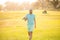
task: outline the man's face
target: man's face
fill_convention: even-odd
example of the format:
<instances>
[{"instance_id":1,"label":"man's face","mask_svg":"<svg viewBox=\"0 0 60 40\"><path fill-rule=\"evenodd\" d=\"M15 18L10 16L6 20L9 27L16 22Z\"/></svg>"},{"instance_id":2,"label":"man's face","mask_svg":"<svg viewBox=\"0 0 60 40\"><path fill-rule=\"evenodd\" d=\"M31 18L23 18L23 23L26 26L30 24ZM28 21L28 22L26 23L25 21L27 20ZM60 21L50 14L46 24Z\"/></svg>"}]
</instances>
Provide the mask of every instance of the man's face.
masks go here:
<instances>
[{"instance_id":1,"label":"man's face","mask_svg":"<svg viewBox=\"0 0 60 40\"><path fill-rule=\"evenodd\" d=\"M30 10L30 14L32 14L32 10Z\"/></svg>"}]
</instances>

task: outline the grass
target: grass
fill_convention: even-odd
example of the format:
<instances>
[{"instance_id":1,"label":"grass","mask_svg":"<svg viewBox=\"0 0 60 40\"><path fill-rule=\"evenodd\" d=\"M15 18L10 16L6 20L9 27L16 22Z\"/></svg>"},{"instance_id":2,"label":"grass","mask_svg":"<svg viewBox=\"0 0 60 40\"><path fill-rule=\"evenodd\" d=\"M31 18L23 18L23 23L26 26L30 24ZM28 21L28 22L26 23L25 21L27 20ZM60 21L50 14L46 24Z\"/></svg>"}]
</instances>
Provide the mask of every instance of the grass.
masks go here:
<instances>
[{"instance_id":1,"label":"grass","mask_svg":"<svg viewBox=\"0 0 60 40\"><path fill-rule=\"evenodd\" d=\"M29 12L27 11L14 11L16 12L12 11L7 11L5 12L0 12L0 40L28 40L28 32L27 34L28 30L27 29L27 25L26 24L28 23L21 19ZM38 10L34 10L33 12L36 16L37 25L36 23L37 27L38 28L34 29L33 34L33 36L32 40L60 40L60 12L58 11L48 11L48 14L42 14L42 11Z\"/></svg>"}]
</instances>

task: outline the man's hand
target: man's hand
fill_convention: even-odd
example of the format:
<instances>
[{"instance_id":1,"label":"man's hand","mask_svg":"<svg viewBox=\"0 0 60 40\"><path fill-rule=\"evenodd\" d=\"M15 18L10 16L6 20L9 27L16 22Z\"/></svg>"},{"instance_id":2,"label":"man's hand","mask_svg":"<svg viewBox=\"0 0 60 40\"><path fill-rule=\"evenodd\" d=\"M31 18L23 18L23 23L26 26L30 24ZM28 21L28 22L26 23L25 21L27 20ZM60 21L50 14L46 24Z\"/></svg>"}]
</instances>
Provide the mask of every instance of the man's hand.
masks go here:
<instances>
[{"instance_id":1,"label":"man's hand","mask_svg":"<svg viewBox=\"0 0 60 40\"><path fill-rule=\"evenodd\" d=\"M22 19L26 21L28 19L25 17Z\"/></svg>"}]
</instances>

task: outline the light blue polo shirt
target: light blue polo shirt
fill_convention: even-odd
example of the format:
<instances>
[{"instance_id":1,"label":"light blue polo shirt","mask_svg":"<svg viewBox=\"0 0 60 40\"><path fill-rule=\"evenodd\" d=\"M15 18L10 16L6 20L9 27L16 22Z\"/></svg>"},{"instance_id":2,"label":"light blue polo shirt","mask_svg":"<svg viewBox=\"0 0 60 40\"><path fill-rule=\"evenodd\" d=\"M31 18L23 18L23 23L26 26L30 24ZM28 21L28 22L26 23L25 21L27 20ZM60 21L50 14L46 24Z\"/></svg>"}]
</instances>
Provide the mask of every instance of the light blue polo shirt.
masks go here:
<instances>
[{"instance_id":1,"label":"light blue polo shirt","mask_svg":"<svg viewBox=\"0 0 60 40\"><path fill-rule=\"evenodd\" d=\"M34 25L34 23L35 15L33 14L27 14L26 17L28 21L27 24L30 25Z\"/></svg>"}]
</instances>

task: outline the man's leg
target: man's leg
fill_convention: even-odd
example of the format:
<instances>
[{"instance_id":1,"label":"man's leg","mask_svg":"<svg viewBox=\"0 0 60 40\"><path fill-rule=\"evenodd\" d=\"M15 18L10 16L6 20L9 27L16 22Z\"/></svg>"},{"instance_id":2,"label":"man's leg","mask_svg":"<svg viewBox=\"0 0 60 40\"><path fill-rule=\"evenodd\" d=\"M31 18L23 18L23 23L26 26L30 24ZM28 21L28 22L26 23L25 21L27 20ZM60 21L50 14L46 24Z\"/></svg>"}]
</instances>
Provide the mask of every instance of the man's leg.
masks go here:
<instances>
[{"instance_id":1,"label":"man's leg","mask_svg":"<svg viewBox=\"0 0 60 40\"><path fill-rule=\"evenodd\" d=\"M33 30L33 25L28 25L28 30L29 40L32 40L32 36Z\"/></svg>"},{"instance_id":2,"label":"man's leg","mask_svg":"<svg viewBox=\"0 0 60 40\"><path fill-rule=\"evenodd\" d=\"M32 38L32 32L28 32L29 38L29 40L33 39Z\"/></svg>"}]
</instances>

